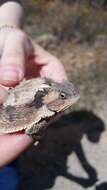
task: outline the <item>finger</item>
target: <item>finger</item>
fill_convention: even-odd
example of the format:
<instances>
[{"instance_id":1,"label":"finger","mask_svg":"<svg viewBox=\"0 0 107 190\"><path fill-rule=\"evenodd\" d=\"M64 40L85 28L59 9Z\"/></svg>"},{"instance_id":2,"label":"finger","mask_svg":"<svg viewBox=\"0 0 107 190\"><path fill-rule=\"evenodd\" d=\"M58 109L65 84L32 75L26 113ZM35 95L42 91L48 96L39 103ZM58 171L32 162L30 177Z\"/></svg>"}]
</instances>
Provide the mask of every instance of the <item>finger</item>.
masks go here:
<instances>
[{"instance_id":1,"label":"finger","mask_svg":"<svg viewBox=\"0 0 107 190\"><path fill-rule=\"evenodd\" d=\"M43 77L51 78L52 79L59 82L64 82L62 81L67 80L67 76L63 65L61 63L56 57L52 55L48 52L38 45L33 43L34 50L35 54L34 61L36 65L41 66L42 66L40 70L40 76Z\"/></svg>"},{"instance_id":2,"label":"finger","mask_svg":"<svg viewBox=\"0 0 107 190\"><path fill-rule=\"evenodd\" d=\"M9 163L20 155L27 147L31 145L33 141L30 137L25 134L21 133L23 134L16 133L18 134L5 135L1 135L0 138L0 167L1 167Z\"/></svg>"},{"instance_id":3,"label":"finger","mask_svg":"<svg viewBox=\"0 0 107 190\"><path fill-rule=\"evenodd\" d=\"M49 63L52 58L55 59L55 57L53 56L47 51L37 44L33 42L32 41L33 45L34 57L36 64L41 65L41 64L44 65Z\"/></svg>"},{"instance_id":4,"label":"finger","mask_svg":"<svg viewBox=\"0 0 107 190\"><path fill-rule=\"evenodd\" d=\"M25 38L23 34L24 33L19 32L15 33L16 32L11 32L5 42L0 64L0 83L6 86L13 86L20 82L23 78L24 77L25 61L25 55L24 48Z\"/></svg>"}]
</instances>

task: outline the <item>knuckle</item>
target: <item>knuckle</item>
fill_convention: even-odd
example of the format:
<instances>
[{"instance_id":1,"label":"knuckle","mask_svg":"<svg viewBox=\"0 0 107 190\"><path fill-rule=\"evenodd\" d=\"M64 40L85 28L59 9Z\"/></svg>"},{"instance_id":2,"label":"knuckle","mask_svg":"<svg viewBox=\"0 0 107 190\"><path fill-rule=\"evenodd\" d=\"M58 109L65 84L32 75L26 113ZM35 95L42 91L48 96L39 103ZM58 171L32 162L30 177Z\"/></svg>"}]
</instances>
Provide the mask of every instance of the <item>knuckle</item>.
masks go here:
<instances>
[{"instance_id":1,"label":"knuckle","mask_svg":"<svg viewBox=\"0 0 107 190\"><path fill-rule=\"evenodd\" d=\"M25 40L27 38L26 33L21 30L17 29L14 31L15 30L11 31L10 35L8 35L8 39L10 37L16 39Z\"/></svg>"},{"instance_id":2,"label":"knuckle","mask_svg":"<svg viewBox=\"0 0 107 190\"><path fill-rule=\"evenodd\" d=\"M18 29L17 34L21 39L25 39L27 37L25 33L26 32L24 32L20 30L19 31Z\"/></svg>"}]
</instances>

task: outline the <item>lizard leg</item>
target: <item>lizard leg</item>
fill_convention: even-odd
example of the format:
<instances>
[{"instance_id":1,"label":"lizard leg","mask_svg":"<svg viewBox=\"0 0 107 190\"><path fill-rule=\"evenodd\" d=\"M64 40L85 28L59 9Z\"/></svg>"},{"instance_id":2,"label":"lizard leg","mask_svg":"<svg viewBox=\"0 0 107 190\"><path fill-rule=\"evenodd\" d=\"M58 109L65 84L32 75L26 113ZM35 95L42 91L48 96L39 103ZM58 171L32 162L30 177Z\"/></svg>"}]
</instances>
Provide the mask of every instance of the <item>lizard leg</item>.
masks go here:
<instances>
[{"instance_id":1,"label":"lizard leg","mask_svg":"<svg viewBox=\"0 0 107 190\"><path fill-rule=\"evenodd\" d=\"M43 136L46 129L47 124L46 126L47 123L46 120L42 120L40 123L34 124L29 128L25 130L27 131L25 131L27 135L31 136L34 140L40 140Z\"/></svg>"}]
</instances>

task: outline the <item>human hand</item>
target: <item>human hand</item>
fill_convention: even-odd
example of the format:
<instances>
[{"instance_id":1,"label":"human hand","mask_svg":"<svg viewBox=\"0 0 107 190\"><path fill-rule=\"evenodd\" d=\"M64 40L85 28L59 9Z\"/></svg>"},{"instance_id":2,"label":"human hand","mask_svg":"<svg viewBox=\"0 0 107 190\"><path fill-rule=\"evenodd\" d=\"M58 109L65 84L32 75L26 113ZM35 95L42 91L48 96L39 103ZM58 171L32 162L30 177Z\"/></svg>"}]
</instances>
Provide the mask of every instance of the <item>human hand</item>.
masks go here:
<instances>
[{"instance_id":1,"label":"human hand","mask_svg":"<svg viewBox=\"0 0 107 190\"><path fill-rule=\"evenodd\" d=\"M8 92L8 87L17 85L24 77L29 78L38 76L50 78L60 82L67 78L65 71L62 65L58 59L46 51L38 45L33 43L28 37L25 33L18 29L15 29L5 28L0 31L0 53L1 57L0 64L0 103L2 103L6 99ZM30 137L23 133L18 133L14 134L0 135L0 167L8 163L14 159L22 152L32 143L32 139Z\"/></svg>"}]
</instances>

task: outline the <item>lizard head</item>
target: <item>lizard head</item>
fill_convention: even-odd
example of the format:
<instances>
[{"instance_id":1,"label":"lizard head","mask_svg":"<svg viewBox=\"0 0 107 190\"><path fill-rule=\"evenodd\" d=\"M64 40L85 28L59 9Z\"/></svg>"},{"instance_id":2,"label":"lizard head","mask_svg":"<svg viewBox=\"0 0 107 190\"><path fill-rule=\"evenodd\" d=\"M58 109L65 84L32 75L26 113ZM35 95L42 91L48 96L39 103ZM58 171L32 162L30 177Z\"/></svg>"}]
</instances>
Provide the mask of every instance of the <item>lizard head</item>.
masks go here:
<instances>
[{"instance_id":1,"label":"lizard head","mask_svg":"<svg viewBox=\"0 0 107 190\"><path fill-rule=\"evenodd\" d=\"M47 86L42 89L44 90L36 92L35 101L35 106L39 108L40 107L42 107L42 105L46 105L49 110L55 112L62 112L68 108L73 104L79 99L79 92L77 88L70 82L66 81L62 83L59 83L54 81L50 79L45 79L46 84Z\"/></svg>"},{"instance_id":2,"label":"lizard head","mask_svg":"<svg viewBox=\"0 0 107 190\"><path fill-rule=\"evenodd\" d=\"M79 91L71 82L67 81L63 82L64 83L59 83L51 81L52 80L47 79L47 84L50 86L49 90L48 88L46 89L48 92L46 96L45 95L44 100L47 105L48 109L52 111L57 112L63 111L72 106L72 104L74 104L79 98Z\"/></svg>"}]
</instances>

